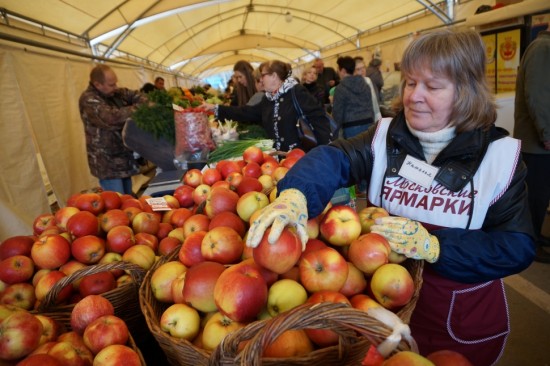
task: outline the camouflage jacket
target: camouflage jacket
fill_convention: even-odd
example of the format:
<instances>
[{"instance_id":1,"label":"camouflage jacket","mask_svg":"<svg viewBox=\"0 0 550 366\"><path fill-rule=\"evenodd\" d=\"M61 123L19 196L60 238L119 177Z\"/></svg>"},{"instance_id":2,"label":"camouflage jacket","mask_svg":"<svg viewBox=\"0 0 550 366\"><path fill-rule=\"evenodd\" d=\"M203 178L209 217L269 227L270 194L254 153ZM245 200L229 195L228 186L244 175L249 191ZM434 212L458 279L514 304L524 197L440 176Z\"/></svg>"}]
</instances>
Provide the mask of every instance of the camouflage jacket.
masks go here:
<instances>
[{"instance_id":1,"label":"camouflage jacket","mask_svg":"<svg viewBox=\"0 0 550 366\"><path fill-rule=\"evenodd\" d=\"M130 117L139 104L147 101L146 97L138 92L123 88L116 90L113 96L107 97L90 84L80 97L79 102L80 115L84 124L88 162L91 173L99 179L110 179L130 177L138 172L137 165L133 156L133 152L123 145L122 130L126 121Z\"/></svg>"}]
</instances>

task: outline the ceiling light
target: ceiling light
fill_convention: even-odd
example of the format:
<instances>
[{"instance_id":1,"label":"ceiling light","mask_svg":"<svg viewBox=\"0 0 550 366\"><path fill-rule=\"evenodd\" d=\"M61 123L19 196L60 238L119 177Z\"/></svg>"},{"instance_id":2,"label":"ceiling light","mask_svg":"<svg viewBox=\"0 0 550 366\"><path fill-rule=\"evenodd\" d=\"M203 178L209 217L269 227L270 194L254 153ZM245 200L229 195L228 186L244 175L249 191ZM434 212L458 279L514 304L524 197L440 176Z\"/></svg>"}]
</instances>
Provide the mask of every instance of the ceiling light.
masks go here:
<instances>
[{"instance_id":1,"label":"ceiling light","mask_svg":"<svg viewBox=\"0 0 550 366\"><path fill-rule=\"evenodd\" d=\"M286 22L290 23L291 22L293 18L292 14L288 11L287 11L285 15L285 18Z\"/></svg>"}]
</instances>

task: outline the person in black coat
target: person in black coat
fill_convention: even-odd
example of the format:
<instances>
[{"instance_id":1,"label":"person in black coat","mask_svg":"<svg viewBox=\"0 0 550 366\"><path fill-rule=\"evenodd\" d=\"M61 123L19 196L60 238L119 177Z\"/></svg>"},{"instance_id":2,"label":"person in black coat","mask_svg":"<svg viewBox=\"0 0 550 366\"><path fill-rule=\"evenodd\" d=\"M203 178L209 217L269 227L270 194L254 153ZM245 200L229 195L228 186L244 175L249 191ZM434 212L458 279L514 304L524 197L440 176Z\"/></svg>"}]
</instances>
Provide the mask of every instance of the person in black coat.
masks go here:
<instances>
[{"instance_id":1,"label":"person in black coat","mask_svg":"<svg viewBox=\"0 0 550 366\"><path fill-rule=\"evenodd\" d=\"M214 111L218 120L232 119L238 122L259 123L266 130L268 137L274 141L274 148L279 151L289 151L297 147L306 150L299 139L296 124L299 114L294 106L291 93L293 88L299 106L313 127L318 143L322 145L331 142L332 136L329 121L322 106L318 102L292 75L291 65L278 60L261 63L259 68L261 73L261 80L266 93L261 102L252 106L239 106L241 107L216 105L206 103L202 105L207 109Z\"/></svg>"}]
</instances>

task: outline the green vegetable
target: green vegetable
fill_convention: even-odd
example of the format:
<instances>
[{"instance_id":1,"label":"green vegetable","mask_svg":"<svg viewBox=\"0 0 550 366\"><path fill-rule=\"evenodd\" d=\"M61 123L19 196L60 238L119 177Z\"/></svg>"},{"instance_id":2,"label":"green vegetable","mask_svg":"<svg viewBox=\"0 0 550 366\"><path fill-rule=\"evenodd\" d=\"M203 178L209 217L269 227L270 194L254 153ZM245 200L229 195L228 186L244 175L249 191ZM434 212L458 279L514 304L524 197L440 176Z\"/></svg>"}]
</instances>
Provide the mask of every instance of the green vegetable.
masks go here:
<instances>
[{"instance_id":1,"label":"green vegetable","mask_svg":"<svg viewBox=\"0 0 550 366\"><path fill-rule=\"evenodd\" d=\"M273 140L257 139L246 139L242 140L232 141L227 141L221 146L220 146L210 153L206 164L211 164L219 161L237 157L241 156L246 148L256 145L265 151L272 149L273 144Z\"/></svg>"},{"instance_id":2,"label":"green vegetable","mask_svg":"<svg viewBox=\"0 0 550 366\"><path fill-rule=\"evenodd\" d=\"M134 113L132 117L138 127L143 130L150 133L156 138L163 138L172 143L175 143L174 113L172 108L173 96L165 91L159 90L154 90L147 95L150 103L140 105Z\"/></svg>"}]
</instances>

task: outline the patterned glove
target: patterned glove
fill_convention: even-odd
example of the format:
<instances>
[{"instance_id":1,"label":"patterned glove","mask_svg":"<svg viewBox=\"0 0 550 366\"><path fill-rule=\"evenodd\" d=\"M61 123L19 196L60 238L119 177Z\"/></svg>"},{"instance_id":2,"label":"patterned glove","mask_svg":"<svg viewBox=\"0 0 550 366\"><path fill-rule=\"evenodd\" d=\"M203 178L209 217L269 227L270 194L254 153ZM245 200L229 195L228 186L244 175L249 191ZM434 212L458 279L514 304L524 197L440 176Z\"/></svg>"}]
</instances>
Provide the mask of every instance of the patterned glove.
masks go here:
<instances>
[{"instance_id":1,"label":"patterned glove","mask_svg":"<svg viewBox=\"0 0 550 366\"><path fill-rule=\"evenodd\" d=\"M269 243L274 244L278 239L286 225L290 225L294 227L302 243L302 250L304 250L308 239L306 228L308 218L307 211L307 202L305 197L298 189L287 189L280 193L279 197L270 204L264 208L258 218L252 223L248 233L246 245L253 248L257 247L268 227L272 226L268 239Z\"/></svg>"},{"instance_id":2,"label":"patterned glove","mask_svg":"<svg viewBox=\"0 0 550 366\"><path fill-rule=\"evenodd\" d=\"M371 232L384 236L388 240L392 250L413 259L423 259L431 263L436 262L439 256L440 248L438 239L434 236L429 234L427 230L418 222L402 217L384 217L375 219L375 224L371 228Z\"/></svg>"}]
</instances>

